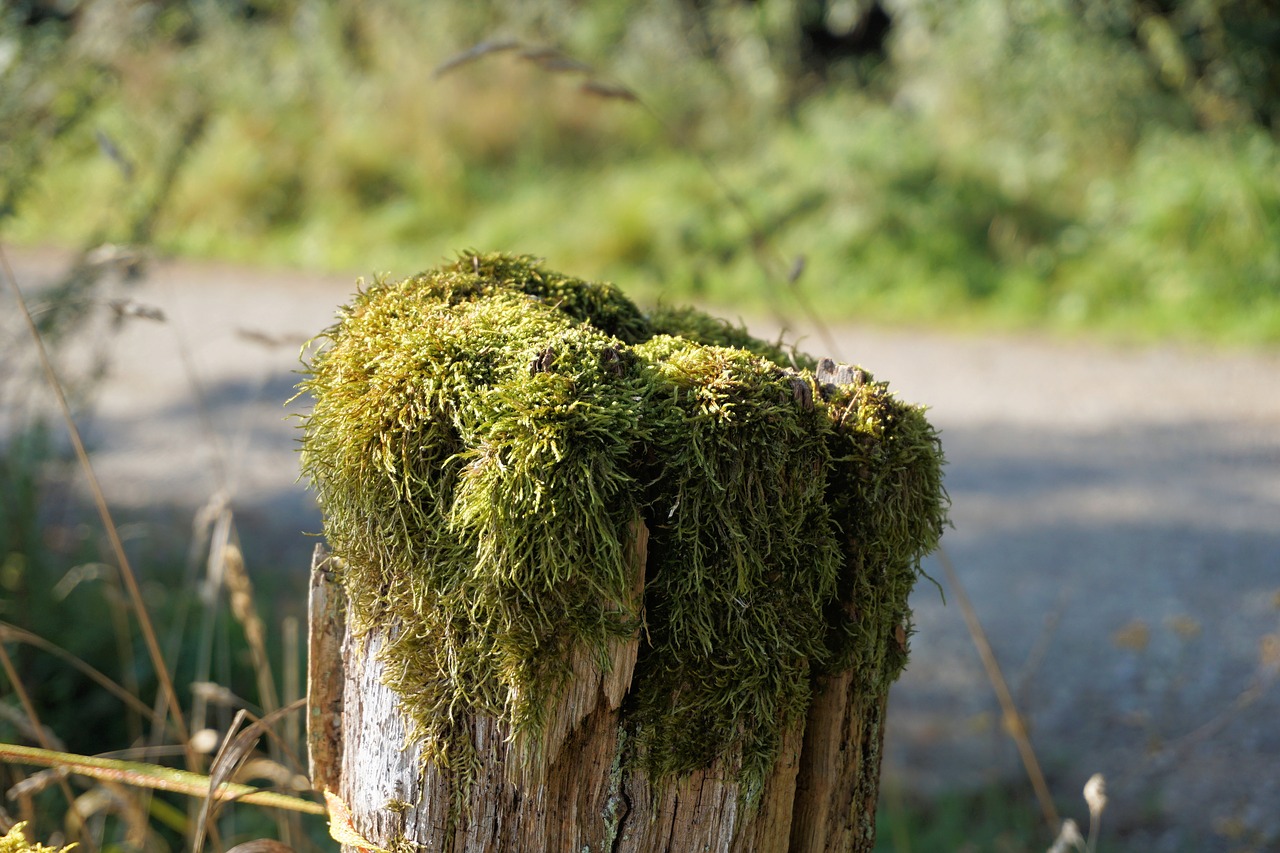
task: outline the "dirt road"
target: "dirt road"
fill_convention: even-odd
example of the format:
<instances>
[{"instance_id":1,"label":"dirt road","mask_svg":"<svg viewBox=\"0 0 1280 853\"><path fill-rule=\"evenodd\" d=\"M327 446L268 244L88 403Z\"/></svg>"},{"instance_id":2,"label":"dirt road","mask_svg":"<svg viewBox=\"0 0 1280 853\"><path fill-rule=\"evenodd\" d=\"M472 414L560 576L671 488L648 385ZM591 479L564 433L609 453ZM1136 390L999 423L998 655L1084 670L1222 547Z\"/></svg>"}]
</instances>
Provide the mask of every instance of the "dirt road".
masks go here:
<instances>
[{"instance_id":1,"label":"dirt road","mask_svg":"<svg viewBox=\"0 0 1280 853\"><path fill-rule=\"evenodd\" d=\"M1103 849L1182 850L1274 849L1280 842L1280 568L1280 355L1068 345L1023 338L970 338L854 327L839 329L840 355L889 380L903 398L931 405L931 420L942 429L955 528L944 539L1032 727L1033 740L1065 815L1087 818L1079 792L1090 773L1106 773L1111 801ZM114 506L142 517L162 506L182 520L220 488L232 496L255 569L303 574L319 519L310 496L297 481L296 422L288 420L300 342L322 329L353 290L353 278L161 262L142 283L117 292L164 311L166 323L131 319L110 339L111 373L99 390L90 424L98 470ZM989 686L955 603L944 606L936 586L923 581L916 592L912 663L892 695L885 778L909 790L939 790L1023 777ZM11 255L23 284L35 292L60 261L45 253ZM941 580L942 570L931 559L926 571Z\"/></svg>"}]
</instances>

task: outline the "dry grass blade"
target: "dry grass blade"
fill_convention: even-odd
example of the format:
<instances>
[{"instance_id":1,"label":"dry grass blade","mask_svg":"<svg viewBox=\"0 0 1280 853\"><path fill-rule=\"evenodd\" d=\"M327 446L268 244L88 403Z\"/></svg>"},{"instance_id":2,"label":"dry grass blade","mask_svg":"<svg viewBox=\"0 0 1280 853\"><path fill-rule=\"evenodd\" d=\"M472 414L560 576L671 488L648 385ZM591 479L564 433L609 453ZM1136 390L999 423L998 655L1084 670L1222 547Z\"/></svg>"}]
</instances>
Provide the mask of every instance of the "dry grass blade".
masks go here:
<instances>
[{"instance_id":1,"label":"dry grass blade","mask_svg":"<svg viewBox=\"0 0 1280 853\"><path fill-rule=\"evenodd\" d=\"M0 663L16 694L41 745L47 749L49 745L46 733L28 693L20 680L9 655L3 644L0 642ZM77 811L76 799L66 779L63 777L56 780L67 802L70 810L74 815ZM95 849L91 837L86 834L82 839L89 851Z\"/></svg>"},{"instance_id":2,"label":"dry grass blade","mask_svg":"<svg viewBox=\"0 0 1280 853\"><path fill-rule=\"evenodd\" d=\"M61 386L38 329L29 311L24 297L1 246L0 262L3 266L6 278L34 343L48 383L55 396L77 457L85 474L94 503L100 516L124 581L167 706L183 744L189 740L185 721L174 686L162 654L134 572L123 545ZM186 755L189 766L196 766L195 754L188 749Z\"/></svg>"},{"instance_id":3,"label":"dry grass blade","mask_svg":"<svg viewBox=\"0 0 1280 853\"><path fill-rule=\"evenodd\" d=\"M65 749L65 746L55 732L46 727L39 733L32 721L21 708L16 708L6 703L0 702L0 721L6 722L13 726L19 736L24 737L31 742L47 742L57 749Z\"/></svg>"},{"instance_id":4,"label":"dry grass blade","mask_svg":"<svg viewBox=\"0 0 1280 853\"><path fill-rule=\"evenodd\" d=\"M462 52L454 55L436 67L433 72L433 77L438 78L458 68L490 54L518 49L522 47L521 42L514 40L485 40Z\"/></svg>"},{"instance_id":5,"label":"dry grass blade","mask_svg":"<svg viewBox=\"0 0 1280 853\"><path fill-rule=\"evenodd\" d=\"M21 642L44 651L66 662L114 696L135 712L152 719L153 725L163 727L164 721L134 695L102 672L59 646L39 636L8 623L0 622L0 643L7 641Z\"/></svg>"},{"instance_id":6,"label":"dry grass blade","mask_svg":"<svg viewBox=\"0 0 1280 853\"><path fill-rule=\"evenodd\" d=\"M796 256L792 263L787 275L787 283L790 285L796 285L805 272L807 265L807 257L802 254Z\"/></svg>"},{"instance_id":7,"label":"dry grass blade","mask_svg":"<svg viewBox=\"0 0 1280 853\"><path fill-rule=\"evenodd\" d=\"M0 761L44 767L64 767L76 775L144 788L167 791L193 797L207 797L211 795L210 777L188 771L156 765L59 752L4 743L0 743ZM327 813L323 804L238 783L226 782L211 794L218 800L229 800L310 814L322 815Z\"/></svg>"},{"instance_id":8,"label":"dry grass blade","mask_svg":"<svg viewBox=\"0 0 1280 853\"><path fill-rule=\"evenodd\" d=\"M138 302L131 298L109 300L107 304L112 311L115 321L120 322L129 319L138 318L161 323L166 322L166 316L161 308Z\"/></svg>"},{"instance_id":9,"label":"dry grass blade","mask_svg":"<svg viewBox=\"0 0 1280 853\"><path fill-rule=\"evenodd\" d=\"M301 672L298 664L300 651L300 623L297 617L287 616L282 621L282 644L284 648L283 695L285 705L291 705L303 697L301 686ZM286 721L286 740L290 743L300 743L300 734L298 718L291 716Z\"/></svg>"},{"instance_id":10,"label":"dry grass blade","mask_svg":"<svg viewBox=\"0 0 1280 853\"><path fill-rule=\"evenodd\" d=\"M197 645L197 661L193 684L211 683L217 603L222 589L226 563L224 552L231 539L233 516L226 492L220 491L207 507L211 527L207 541L206 573L200 592L202 604ZM209 695L197 690L192 708L193 727L197 729L205 727ZM225 459L220 447L216 452L220 459ZM197 392L196 400L204 400L203 394Z\"/></svg>"},{"instance_id":11,"label":"dry grass blade","mask_svg":"<svg viewBox=\"0 0 1280 853\"><path fill-rule=\"evenodd\" d=\"M1264 634L1259 644L1259 661L1254 673L1246 685L1227 706L1216 713L1211 718L1194 729L1172 740L1163 748L1162 752L1173 755L1182 761L1191 749L1213 737L1232 721L1234 717L1260 699L1276 682L1280 674L1280 633Z\"/></svg>"},{"instance_id":12,"label":"dry grass blade","mask_svg":"<svg viewBox=\"0 0 1280 853\"><path fill-rule=\"evenodd\" d=\"M223 784L229 781L257 743L259 736L251 727L234 736L224 739L210 768L209 790L197 819L195 836L191 846L194 853L201 853L209 824L215 815L214 805L217 800L217 793ZM238 730L246 718L246 711L242 709L236 713L229 731L234 732Z\"/></svg>"},{"instance_id":13,"label":"dry grass blade","mask_svg":"<svg viewBox=\"0 0 1280 853\"><path fill-rule=\"evenodd\" d=\"M227 851L227 853L294 853L294 848L275 840L265 839L256 839L239 844Z\"/></svg>"},{"instance_id":14,"label":"dry grass blade","mask_svg":"<svg viewBox=\"0 0 1280 853\"><path fill-rule=\"evenodd\" d=\"M134 174L134 165L110 136L104 130L96 129L94 133L99 149L119 170L127 182L132 182Z\"/></svg>"},{"instance_id":15,"label":"dry grass blade","mask_svg":"<svg viewBox=\"0 0 1280 853\"><path fill-rule=\"evenodd\" d=\"M593 70L591 66L566 54L557 48L547 47L535 47L521 51L520 58L535 65L542 70L553 73L576 73L589 74Z\"/></svg>"},{"instance_id":16,"label":"dry grass blade","mask_svg":"<svg viewBox=\"0 0 1280 853\"><path fill-rule=\"evenodd\" d=\"M230 606L234 617L241 625L250 650L257 684L259 701L266 712L270 713L277 710L279 702L266 644L266 629L254 606L252 584L247 572L242 552L236 543L227 543L223 550L224 570L224 582L229 594Z\"/></svg>"},{"instance_id":17,"label":"dry grass blade","mask_svg":"<svg viewBox=\"0 0 1280 853\"><path fill-rule=\"evenodd\" d=\"M6 793L6 798L12 800L36 795L65 778L69 775L69 771L62 767L46 769L33 774L12 785Z\"/></svg>"},{"instance_id":18,"label":"dry grass blade","mask_svg":"<svg viewBox=\"0 0 1280 853\"><path fill-rule=\"evenodd\" d=\"M1016 745L1038 800L1045 821L1052 833L1059 830L1060 820L1027 732L1023 718L1018 711L989 642L970 600L946 551L940 546L936 554L946 574L954 596L960 607L972 640L978 652L1002 710L1007 728Z\"/></svg>"},{"instance_id":19,"label":"dry grass blade","mask_svg":"<svg viewBox=\"0 0 1280 853\"><path fill-rule=\"evenodd\" d=\"M270 333L260 329L241 326L236 328L235 333L238 339L257 345L269 350L287 347L294 349L305 344L309 336L301 333Z\"/></svg>"},{"instance_id":20,"label":"dry grass blade","mask_svg":"<svg viewBox=\"0 0 1280 853\"><path fill-rule=\"evenodd\" d=\"M251 723L233 737L229 737L224 741L211 766L208 782L208 794L198 819L192 849L196 853L200 853L209 823L216 813L215 804L221 803L225 799L220 793L224 786L228 784L252 752L262 735L268 731L271 725L289 713L304 707L305 699L277 710ZM237 713L230 731L237 730L247 717L247 712L242 710Z\"/></svg>"},{"instance_id":21,"label":"dry grass blade","mask_svg":"<svg viewBox=\"0 0 1280 853\"><path fill-rule=\"evenodd\" d=\"M125 828L125 847L143 851L152 832L144 799L133 796L122 786L115 783L99 781L99 783L78 797L75 808L68 814L67 825L72 834L88 837L92 830L87 821L96 814L116 814Z\"/></svg>"},{"instance_id":22,"label":"dry grass blade","mask_svg":"<svg viewBox=\"0 0 1280 853\"><path fill-rule=\"evenodd\" d=\"M593 79L583 81L579 89L585 94L607 99L619 100L636 103L640 102L639 96L632 90L626 86Z\"/></svg>"}]
</instances>

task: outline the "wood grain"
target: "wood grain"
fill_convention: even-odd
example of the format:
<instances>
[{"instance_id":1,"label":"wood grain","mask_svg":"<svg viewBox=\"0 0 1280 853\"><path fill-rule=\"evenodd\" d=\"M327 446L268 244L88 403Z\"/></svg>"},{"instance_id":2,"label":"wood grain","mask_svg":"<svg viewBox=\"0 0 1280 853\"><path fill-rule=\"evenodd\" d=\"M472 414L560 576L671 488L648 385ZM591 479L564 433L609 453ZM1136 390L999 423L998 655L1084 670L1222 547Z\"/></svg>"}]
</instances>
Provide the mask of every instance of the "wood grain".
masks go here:
<instances>
[{"instance_id":1,"label":"wood grain","mask_svg":"<svg viewBox=\"0 0 1280 853\"><path fill-rule=\"evenodd\" d=\"M343 592L335 581L330 556L322 545L317 544L313 553L309 586L308 621L307 732L309 773L313 788L320 791L339 789L342 749L343 660L341 648L346 629Z\"/></svg>"}]
</instances>

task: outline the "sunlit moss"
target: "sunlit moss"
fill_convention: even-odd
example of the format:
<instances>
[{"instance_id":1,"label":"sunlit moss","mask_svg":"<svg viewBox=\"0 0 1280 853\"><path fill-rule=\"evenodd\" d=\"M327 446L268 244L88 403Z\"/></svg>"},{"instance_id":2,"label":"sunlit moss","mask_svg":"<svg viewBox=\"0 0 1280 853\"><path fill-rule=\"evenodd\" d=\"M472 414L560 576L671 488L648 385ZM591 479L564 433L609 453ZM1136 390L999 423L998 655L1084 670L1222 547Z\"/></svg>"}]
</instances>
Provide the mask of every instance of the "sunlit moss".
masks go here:
<instances>
[{"instance_id":1,"label":"sunlit moss","mask_svg":"<svg viewBox=\"0 0 1280 853\"><path fill-rule=\"evenodd\" d=\"M656 776L683 773L722 758L751 792L769 771L784 729L803 715L816 674L856 666L867 690L884 691L905 662L906 602L922 555L935 546L946 516L938 440L919 409L902 403L868 376L838 388L817 383L812 362L692 310L645 316L615 288L551 273L530 257L464 254L457 262L397 283L378 281L345 307L310 364L303 388L316 397L303 439L303 467L319 494L328 541L347 566L343 577L357 627L390 626L394 638L382 650L389 685L396 691L429 760L442 762L466 781L476 760L465 721L477 713L499 716L516 736L538 734L569 673L570 649L587 648L603 663L611 640L641 631L642 647L624 723L635 732L635 759ZM643 611L631 600L628 555L636 517L650 529Z\"/></svg>"},{"instance_id":2,"label":"sunlit moss","mask_svg":"<svg viewBox=\"0 0 1280 853\"><path fill-rule=\"evenodd\" d=\"M0 837L0 853L65 853L77 847L77 843L62 847L48 846L38 842L34 843L29 842L24 833L25 822L20 822L13 825L7 833Z\"/></svg>"}]
</instances>

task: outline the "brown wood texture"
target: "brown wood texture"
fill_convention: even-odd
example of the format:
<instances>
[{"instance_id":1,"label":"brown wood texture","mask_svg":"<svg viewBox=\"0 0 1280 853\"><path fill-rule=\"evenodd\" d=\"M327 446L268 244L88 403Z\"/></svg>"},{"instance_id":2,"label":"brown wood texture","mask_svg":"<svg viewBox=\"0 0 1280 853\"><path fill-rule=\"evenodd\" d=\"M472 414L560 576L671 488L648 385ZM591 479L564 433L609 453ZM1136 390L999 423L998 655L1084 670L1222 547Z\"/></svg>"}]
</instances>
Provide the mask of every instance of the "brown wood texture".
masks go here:
<instances>
[{"instance_id":1,"label":"brown wood texture","mask_svg":"<svg viewBox=\"0 0 1280 853\"><path fill-rule=\"evenodd\" d=\"M794 783L800 755L801 732L798 728L786 734L780 754L755 810L749 812L743 803L739 787L727 779L724 770L718 763L705 770L695 772L663 789L655 790L641 773L627 775L626 785L634 815L614 849L628 853L652 853L656 851L731 851L735 853L786 851L791 821Z\"/></svg>"},{"instance_id":2,"label":"brown wood texture","mask_svg":"<svg viewBox=\"0 0 1280 853\"><path fill-rule=\"evenodd\" d=\"M348 630L342 650L341 796L351 812L354 829L373 845L397 851L408 841L419 850L446 853L497 853L501 851L589 851L593 853L646 853L695 851L765 853L872 850L886 697L862 695L852 672L819 680L808 717L786 735L773 771L754 809L746 808L739 788L719 764L659 787L621 761L620 708L630 685L640 639L639 634L614 646L612 670L601 672L584 652L574 657L571 683L551 717L542 746L545 764L533 767L519 760L529 745L511 742L498 720L481 717L470 722L480 761L476 783L469 790L465 809L451 826L452 780L448 770L432 765L423 768L418 748L406 743L406 726L392 691L384 685L378 652L388 637L387 629L375 629L356 639ZM634 559L637 597L643 594L646 530L638 524ZM359 853L360 848L344 846L345 853Z\"/></svg>"},{"instance_id":3,"label":"brown wood texture","mask_svg":"<svg viewBox=\"0 0 1280 853\"><path fill-rule=\"evenodd\" d=\"M313 788L319 791L337 791L340 780L342 748L342 703L344 692L341 646L345 633L345 619L342 590L334 579L330 556L322 545L317 544L314 549L311 568L308 609L307 737L309 772Z\"/></svg>"},{"instance_id":4,"label":"brown wood texture","mask_svg":"<svg viewBox=\"0 0 1280 853\"><path fill-rule=\"evenodd\" d=\"M886 696L864 696L857 688L852 671L819 680L808 715L800 770L796 782L794 813L790 834L789 853L818 853L822 851L872 850L875 839L875 819L884 731L883 727Z\"/></svg>"}]
</instances>

